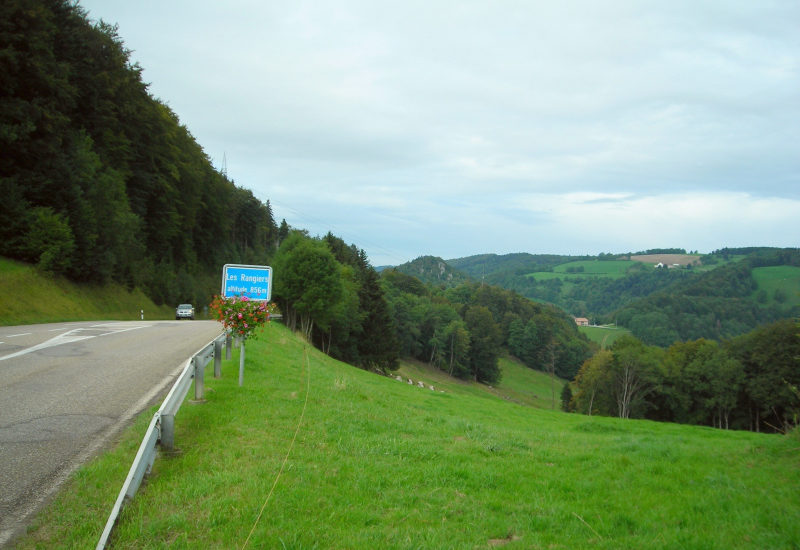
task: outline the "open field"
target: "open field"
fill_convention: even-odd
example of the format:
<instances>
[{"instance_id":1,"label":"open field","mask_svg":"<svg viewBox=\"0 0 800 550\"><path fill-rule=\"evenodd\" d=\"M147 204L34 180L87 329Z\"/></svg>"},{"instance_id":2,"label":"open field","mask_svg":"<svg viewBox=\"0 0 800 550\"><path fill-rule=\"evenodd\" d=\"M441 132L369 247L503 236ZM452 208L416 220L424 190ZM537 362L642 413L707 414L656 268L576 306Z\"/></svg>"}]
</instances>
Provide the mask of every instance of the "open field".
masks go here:
<instances>
[{"instance_id":1,"label":"open field","mask_svg":"<svg viewBox=\"0 0 800 550\"><path fill-rule=\"evenodd\" d=\"M158 458L147 482L122 514L113 538L113 548L482 548L569 549L668 548L727 549L797 548L800 544L800 471L798 438L639 421L581 416L524 406L455 386L446 393L430 391L350 367L316 352L282 326L269 325L261 340L248 344L244 388L237 385L238 358L224 362L222 379L206 378L206 403L186 403L176 419L177 455ZM43 513L19 548L87 548L95 545L152 411L127 432L116 449L77 472L62 495Z\"/></svg>"},{"instance_id":2,"label":"open field","mask_svg":"<svg viewBox=\"0 0 800 550\"><path fill-rule=\"evenodd\" d=\"M630 334L630 330L623 327L589 326L578 327L579 331L584 334L591 340L601 346L601 349L606 349L612 345L618 338L625 334Z\"/></svg>"},{"instance_id":3,"label":"open field","mask_svg":"<svg viewBox=\"0 0 800 550\"><path fill-rule=\"evenodd\" d=\"M637 264L636 262L625 260L587 260L585 261L577 261L561 264L553 268L553 272L537 272L527 275L538 280L545 280L557 278L565 279L591 277L604 277L619 278L624 276L629 268Z\"/></svg>"},{"instance_id":4,"label":"open field","mask_svg":"<svg viewBox=\"0 0 800 550\"><path fill-rule=\"evenodd\" d=\"M76 284L61 278L46 276L30 265L0 257L0 325L9 325L88 320L117 320L140 319L140 311L144 310L145 319L174 319L174 308L166 306L157 306L139 290L130 291L120 285L94 286Z\"/></svg>"},{"instance_id":5,"label":"open field","mask_svg":"<svg viewBox=\"0 0 800 550\"><path fill-rule=\"evenodd\" d=\"M784 305L800 305L800 267L790 266L774 266L772 267L761 267L753 269L753 276L758 285L757 293L762 290L766 292L769 301L773 303L776 291L781 292L785 298Z\"/></svg>"}]
</instances>

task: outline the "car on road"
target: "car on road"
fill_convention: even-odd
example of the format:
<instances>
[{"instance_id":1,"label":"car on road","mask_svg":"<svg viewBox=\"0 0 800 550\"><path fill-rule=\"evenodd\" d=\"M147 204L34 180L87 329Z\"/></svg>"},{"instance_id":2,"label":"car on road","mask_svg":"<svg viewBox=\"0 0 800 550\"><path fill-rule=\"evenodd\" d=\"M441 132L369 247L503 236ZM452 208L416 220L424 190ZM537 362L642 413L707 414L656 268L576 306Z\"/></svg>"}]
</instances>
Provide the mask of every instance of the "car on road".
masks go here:
<instances>
[{"instance_id":1,"label":"car on road","mask_svg":"<svg viewBox=\"0 0 800 550\"><path fill-rule=\"evenodd\" d=\"M190 304L180 304L176 309L176 320L185 319L189 319L194 320L195 316L195 312L194 307Z\"/></svg>"}]
</instances>

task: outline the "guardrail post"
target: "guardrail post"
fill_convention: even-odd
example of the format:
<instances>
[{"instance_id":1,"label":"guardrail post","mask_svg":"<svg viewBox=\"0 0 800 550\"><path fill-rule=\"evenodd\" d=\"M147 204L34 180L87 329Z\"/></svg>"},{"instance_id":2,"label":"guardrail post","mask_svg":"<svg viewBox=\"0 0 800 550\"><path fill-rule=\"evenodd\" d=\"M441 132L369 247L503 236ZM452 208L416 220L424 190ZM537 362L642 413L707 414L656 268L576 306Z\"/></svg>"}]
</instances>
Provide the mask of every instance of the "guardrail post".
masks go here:
<instances>
[{"instance_id":1,"label":"guardrail post","mask_svg":"<svg viewBox=\"0 0 800 550\"><path fill-rule=\"evenodd\" d=\"M239 387L243 386L244 369L245 357L245 344L243 338L240 345L240 353L239 376Z\"/></svg>"},{"instance_id":2,"label":"guardrail post","mask_svg":"<svg viewBox=\"0 0 800 550\"><path fill-rule=\"evenodd\" d=\"M160 439L162 449L166 452L170 452L174 451L174 414L164 414L162 413L160 417L161 431Z\"/></svg>"},{"instance_id":3,"label":"guardrail post","mask_svg":"<svg viewBox=\"0 0 800 550\"><path fill-rule=\"evenodd\" d=\"M201 401L204 397L204 375L205 365L203 360L198 360L197 356L192 358L194 370L195 394L195 401Z\"/></svg>"},{"instance_id":4,"label":"guardrail post","mask_svg":"<svg viewBox=\"0 0 800 550\"><path fill-rule=\"evenodd\" d=\"M221 374L222 346L222 341L220 337L214 341L214 378L220 378Z\"/></svg>"},{"instance_id":5,"label":"guardrail post","mask_svg":"<svg viewBox=\"0 0 800 550\"><path fill-rule=\"evenodd\" d=\"M230 332L228 332L227 334L226 332L225 346L226 344L225 359L230 361L231 357L231 353L232 337Z\"/></svg>"}]
</instances>

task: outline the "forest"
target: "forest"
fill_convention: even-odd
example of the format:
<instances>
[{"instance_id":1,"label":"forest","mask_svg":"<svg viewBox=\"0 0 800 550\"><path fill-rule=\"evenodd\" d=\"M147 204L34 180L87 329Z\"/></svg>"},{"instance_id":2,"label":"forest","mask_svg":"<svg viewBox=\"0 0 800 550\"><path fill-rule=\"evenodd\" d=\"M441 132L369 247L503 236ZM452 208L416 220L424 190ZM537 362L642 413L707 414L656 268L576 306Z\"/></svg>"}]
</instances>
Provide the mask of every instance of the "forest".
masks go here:
<instances>
[{"instance_id":1,"label":"forest","mask_svg":"<svg viewBox=\"0 0 800 550\"><path fill-rule=\"evenodd\" d=\"M618 324L628 327L635 335L646 343L666 347L677 341L686 341L702 338L720 341L744 334L763 324L800 315L800 308L788 301L788 297L779 293L774 293L770 301L766 295L759 296L754 270L758 268L781 266L800 267L800 249L766 249L750 253L744 258L736 262L719 266L713 270L680 279L675 283L628 304L611 314Z\"/></svg>"},{"instance_id":2,"label":"forest","mask_svg":"<svg viewBox=\"0 0 800 550\"><path fill-rule=\"evenodd\" d=\"M227 262L262 263L289 229L276 227L269 202L262 203L252 192L236 185L213 167L208 157L170 107L152 96L114 27L105 23L91 24L81 6L67 0L7 0L0 4L0 125L0 193L4 197L0 215L0 255L37 264L43 271L63 275L78 282L101 283L112 281L143 289L156 303L207 303L218 284L220 266Z\"/></svg>"},{"instance_id":3,"label":"forest","mask_svg":"<svg viewBox=\"0 0 800 550\"><path fill-rule=\"evenodd\" d=\"M800 324L794 319L784 319L758 328L745 334L720 343L704 339L674 343L667 348L647 345L632 336L625 337L615 342L611 349L600 351L584 363L573 382L566 387L562 397L564 409L581 413L705 425L723 429L787 432L797 426L800 418Z\"/></svg>"},{"instance_id":4,"label":"forest","mask_svg":"<svg viewBox=\"0 0 800 550\"><path fill-rule=\"evenodd\" d=\"M510 352L530 367L549 372L555 376L571 379L585 359L591 355L592 345L578 331L573 319L557 308L533 302L511 291L495 286L468 282L447 288L442 286L426 285L415 277L394 269L385 269L382 276L393 318L402 356L415 358L447 372L453 376L490 383L498 381L501 375L496 361L501 353Z\"/></svg>"}]
</instances>

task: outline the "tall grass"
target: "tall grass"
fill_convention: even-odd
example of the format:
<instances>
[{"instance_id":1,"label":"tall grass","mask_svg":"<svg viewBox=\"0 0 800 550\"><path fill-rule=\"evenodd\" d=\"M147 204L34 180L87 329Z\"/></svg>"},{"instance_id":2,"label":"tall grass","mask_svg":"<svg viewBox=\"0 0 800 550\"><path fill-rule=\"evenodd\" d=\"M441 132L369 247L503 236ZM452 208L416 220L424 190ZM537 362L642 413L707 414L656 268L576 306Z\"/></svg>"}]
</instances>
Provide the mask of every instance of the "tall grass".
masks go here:
<instances>
[{"instance_id":1,"label":"tall grass","mask_svg":"<svg viewBox=\"0 0 800 550\"><path fill-rule=\"evenodd\" d=\"M513 403L466 384L453 384L440 393L358 370L321 355L280 325L271 325L261 340L248 344L244 387L237 387L237 358L223 364L223 378L206 380L207 402L185 404L176 420L177 456L159 457L146 484L124 510L112 541L114 548L225 548L333 548L703 548L797 548L800 544L800 471L796 438L567 414ZM19 548L90 548L96 541L144 429L146 418L127 433L118 447L81 470L61 496L39 520Z\"/></svg>"}]
</instances>

